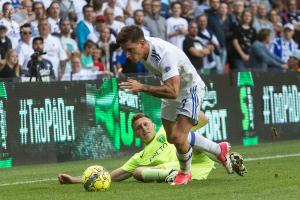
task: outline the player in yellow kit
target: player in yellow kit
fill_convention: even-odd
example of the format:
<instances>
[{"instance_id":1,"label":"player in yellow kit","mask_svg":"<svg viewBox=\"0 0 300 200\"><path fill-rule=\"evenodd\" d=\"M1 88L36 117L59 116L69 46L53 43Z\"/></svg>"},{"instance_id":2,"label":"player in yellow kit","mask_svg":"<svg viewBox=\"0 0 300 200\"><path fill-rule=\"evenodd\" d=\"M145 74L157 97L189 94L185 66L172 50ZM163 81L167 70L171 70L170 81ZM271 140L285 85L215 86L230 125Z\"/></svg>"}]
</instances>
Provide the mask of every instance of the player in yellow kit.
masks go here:
<instances>
[{"instance_id":1,"label":"player in yellow kit","mask_svg":"<svg viewBox=\"0 0 300 200\"><path fill-rule=\"evenodd\" d=\"M136 113L132 119L132 127L135 134L139 136L145 145L143 150L134 155L122 166L112 171L111 176L113 181L121 181L129 178L133 176L136 180L147 182L156 181L161 182L165 181L170 182L175 178L177 170L181 169L176 155L176 149L174 145L167 143L166 134L162 127L156 134L154 124L149 117L142 113ZM214 162L208 158L205 154L194 150L193 154L193 158L191 171L193 175L193 179L199 180L206 179L209 174L214 167ZM59 174L58 178L60 183L64 184L67 183L81 183L81 178L71 176L67 174Z\"/></svg>"}]
</instances>

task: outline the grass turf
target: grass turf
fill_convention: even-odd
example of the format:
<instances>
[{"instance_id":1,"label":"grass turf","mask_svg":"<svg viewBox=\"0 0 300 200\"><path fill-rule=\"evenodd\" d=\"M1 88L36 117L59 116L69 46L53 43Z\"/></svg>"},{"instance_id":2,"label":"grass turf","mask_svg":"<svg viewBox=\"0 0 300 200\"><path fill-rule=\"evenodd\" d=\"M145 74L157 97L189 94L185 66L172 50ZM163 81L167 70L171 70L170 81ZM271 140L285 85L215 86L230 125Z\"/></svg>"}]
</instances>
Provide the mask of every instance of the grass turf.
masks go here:
<instances>
[{"instance_id":1,"label":"grass turf","mask_svg":"<svg viewBox=\"0 0 300 200\"><path fill-rule=\"evenodd\" d=\"M113 183L109 191L105 192L85 192L82 185L59 185L56 179L42 182L10 185L3 186L3 184L9 184L18 182L47 179L55 179L59 172L68 173L74 175L80 175L84 169L91 165L98 164L102 165L111 170L119 166L126 161L127 158L97 161L91 160L71 162L55 164L33 165L23 166L0 170L0 199L5 200L28 199L32 200L39 199L107 199L120 199L124 200L145 199L157 200L164 199L231 199L242 200L253 199L257 200L274 199L278 200L283 199L289 200L300 199L300 176L299 174L300 156L274 159L250 161L246 162L248 173L245 177L240 177L236 175L227 175L224 170L220 165L216 165L217 169L212 172L207 180L203 181L193 181L189 184L184 186L176 187L161 183L141 183L131 179L118 183ZM251 147L233 147L231 150L241 152L245 158L269 156L300 153L300 140L265 144Z\"/></svg>"}]
</instances>

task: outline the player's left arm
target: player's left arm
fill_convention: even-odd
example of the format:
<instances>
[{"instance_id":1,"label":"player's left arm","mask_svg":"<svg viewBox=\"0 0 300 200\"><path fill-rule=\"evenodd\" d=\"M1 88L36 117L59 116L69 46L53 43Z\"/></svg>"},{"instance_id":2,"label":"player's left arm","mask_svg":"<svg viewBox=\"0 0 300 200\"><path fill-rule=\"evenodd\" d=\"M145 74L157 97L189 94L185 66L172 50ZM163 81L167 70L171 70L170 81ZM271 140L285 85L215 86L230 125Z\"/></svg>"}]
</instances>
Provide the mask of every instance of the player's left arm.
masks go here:
<instances>
[{"instance_id":1,"label":"player's left arm","mask_svg":"<svg viewBox=\"0 0 300 200\"><path fill-rule=\"evenodd\" d=\"M156 97L172 99L176 99L179 93L180 83L180 79L179 75L174 75L176 76L171 77L164 81L163 80L163 85L158 86L154 86L140 83L139 81L133 80L131 79L126 82L120 83L120 87L123 89L128 90L132 92L144 92Z\"/></svg>"},{"instance_id":2,"label":"player's left arm","mask_svg":"<svg viewBox=\"0 0 300 200\"><path fill-rule=\"evenodd\" d=\"M111 175L111 177L112 181L113 181L117 182L125 180L131 177L132 175L133 174L124 170L120 167L121 168L118 168L114 170L110 173Z\"/></svg>"}]
</instances>

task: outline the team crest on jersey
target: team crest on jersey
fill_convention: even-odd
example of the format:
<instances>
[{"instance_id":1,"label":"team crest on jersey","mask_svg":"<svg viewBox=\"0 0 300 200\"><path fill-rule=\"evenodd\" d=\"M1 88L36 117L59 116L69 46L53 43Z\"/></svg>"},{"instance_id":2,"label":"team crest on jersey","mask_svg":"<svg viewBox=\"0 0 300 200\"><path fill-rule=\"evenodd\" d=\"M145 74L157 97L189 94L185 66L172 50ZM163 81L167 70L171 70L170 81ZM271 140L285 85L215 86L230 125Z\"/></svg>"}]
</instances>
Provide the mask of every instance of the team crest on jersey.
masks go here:
<instances>
[{"instance_id":1,"label":"team crest on jersey","mask_svg":"<svg viewBox=\"0 0 300 200\"><path fill-rule=\"evenodd\" d=\"M166 142L166 140L165 136L161 135L162 136L157 137L157 141L160 143L162 143L162 144Z\"/></svg>"}]
</instances>

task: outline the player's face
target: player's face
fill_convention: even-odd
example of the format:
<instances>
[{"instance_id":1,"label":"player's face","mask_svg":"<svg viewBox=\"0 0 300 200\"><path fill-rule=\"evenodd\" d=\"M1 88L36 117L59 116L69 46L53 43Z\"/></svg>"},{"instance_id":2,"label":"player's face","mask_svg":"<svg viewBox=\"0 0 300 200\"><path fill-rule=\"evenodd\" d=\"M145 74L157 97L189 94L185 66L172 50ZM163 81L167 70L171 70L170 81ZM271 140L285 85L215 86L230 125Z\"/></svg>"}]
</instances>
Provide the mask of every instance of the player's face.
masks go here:
<instances>
[{"instance_id":1,"label":"player's face","mask_svg":"<svg viewBox=\"0 0 300 200\"><path fill-rule=\"evenodd\" d=\"M137 62L143 59L144 57L144 50L146 41L142 40L141 40L137 42L133 42L129 41L122 45L122 49L125 51L127 58L133 62Z\"/></svg>"},{"instance_id":2,"label":"player's face","mask_svg":"<svg viewBox=\"0 0 300 200\"><path fill-rule=\"evenodd\" d=\"M142 117L135 121L133 125L134 133L138 135L146 144L150 142L155 136L155 126L153 122L148 118L146 117Z\"/></svg>"}]
</instances>

